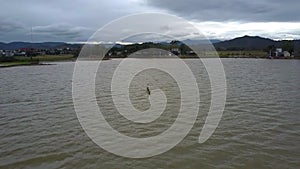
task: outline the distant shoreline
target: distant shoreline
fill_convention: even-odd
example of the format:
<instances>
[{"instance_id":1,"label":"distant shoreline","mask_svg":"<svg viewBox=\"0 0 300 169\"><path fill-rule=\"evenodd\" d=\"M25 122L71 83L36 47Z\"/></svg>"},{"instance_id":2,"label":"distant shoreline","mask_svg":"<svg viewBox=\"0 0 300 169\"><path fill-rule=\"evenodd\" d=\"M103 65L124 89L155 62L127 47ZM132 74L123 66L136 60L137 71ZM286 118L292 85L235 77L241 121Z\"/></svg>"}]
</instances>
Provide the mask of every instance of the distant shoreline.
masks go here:
<instances>
[{"instance_id":1,"label":"distant shoreline","mask_svg":"<svg viewBox=\"0 0 300 169\"><path fill-rule=\"evenodd\" d=\"M42 63L45 62L66 62L64 61L70 62L68 61L73 62L77 60L77 58L72 56L73 55L47 55L43 56L38 56L33 58L31 61L29 57L17 57L16 61L4 62L0 62L0 68L6 68L20 66L30 66L49 65L54 65L50 63ZM223 55L219 56L212 56L200 57L201 58L205 59L208 58L228 58L255 59L270 59L265 56L248 56L228 55ZM139 59L175 59L175 57L146 57L125 57L111 56L110 58L104 59L103 60L124 59L128 58ZM181 59L198 59L199 57L195 56L187 56L183 55L178 57ZM292 58L279 58L273 60L299 60L299 57L296 57ZM83 60L90 61L94 60L98 60L100 58L80 58Z\"/></svg>"},{"instance_id":2,"label":"distant shoreline","mask_svg":"<svg viewBox=\"0 0 300 169\"><path fill-rule=\"evenodd\" d=\"M77 59L72 56L74 55L45 55L43 56L37 56L32 58L32 60L31 61L30 57L14 57L12 61L6 61L0 62L0 68L6 68L20 66L32 66L47 65L51 65L53 64L43 63L44 62L50 62L67 61L74 61Z\"/></svg>"}]
</instances>

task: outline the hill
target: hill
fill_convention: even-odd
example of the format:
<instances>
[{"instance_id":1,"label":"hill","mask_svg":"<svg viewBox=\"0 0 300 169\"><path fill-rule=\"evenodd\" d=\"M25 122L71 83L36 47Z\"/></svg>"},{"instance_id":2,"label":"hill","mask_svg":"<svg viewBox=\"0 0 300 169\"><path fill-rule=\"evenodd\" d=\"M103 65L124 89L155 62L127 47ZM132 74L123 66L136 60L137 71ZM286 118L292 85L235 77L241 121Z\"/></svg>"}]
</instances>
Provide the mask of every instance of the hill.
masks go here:
<instances>
[{"instance_id":1,"label":"hill","mask_svg":"<svg viewBox=\"0 0 300 169\"><path fill-rule=\"evenodd\" d=\"M212 43L211 44L222 42L220 40L216 39L201 40L194 40L188 39L181 41L187 45L200 45Z\"/></svg>"},{"instance_id":2,"label":"hill","mask_svg":"<svg viewBox=\"0 0 300 169\"><path fill-rule=\"evenodd\" d=\"M294 47L293 47L296 42L299 42L299 40L289 41L287 40L277 41L270 39L257 36L244 36L224 41L220 41L216 39L211 39L209 40L214 46L217 50L227 50L232 51L249 50L247 51L256 50L264 51L272 46L284 48L284 50L293 51ZM71 48L76 49L81 48L83 44L73 44L62 42L48 42L38 43L22 42L18 42L4 43L0 42L0 50L16 50L22 48L48 49L61 48ZM203 46L208 45L206 40L195 40L188 39L181 41L173 41L179 46L183 43L187 45L199 45ZM103 44L107 47L121 48L125 46L131 46L135 44L130 45L114 44ZM164 48L173 42L159 42L155 44ZM148 45L154 44L154 42L145 42L144 45Z\"/></svg>"},{"instance_id":3,"label":"hill","mask_svg":"<svg viewBox=\"0 0 300 169\"><path fill-rule=\"evenodd\" d=\"M283 41L275 41L271 39L261 37L257 36L249 36L245 35L247 36L240 37L230 40L214 43L214 45L216 49L225 50L263 50L267 48L269 48L267 47L273 45L276 47L280 47L282 42Z\"/></svg>"},{"instance_id":4,"label":"hill","mask_svg":"<svg viewBox=\"0 0 300 169\"><path fill-rule=\"evenodd\" d=\"M48 42L38 43L22 42L18 42L4 43L0 42L0 50L16 50L22 48L29 48L42 49L46 49L63 48L78 48L82 46L81 44L70 44L62 42Z\"/></svg>"}]
</instances>

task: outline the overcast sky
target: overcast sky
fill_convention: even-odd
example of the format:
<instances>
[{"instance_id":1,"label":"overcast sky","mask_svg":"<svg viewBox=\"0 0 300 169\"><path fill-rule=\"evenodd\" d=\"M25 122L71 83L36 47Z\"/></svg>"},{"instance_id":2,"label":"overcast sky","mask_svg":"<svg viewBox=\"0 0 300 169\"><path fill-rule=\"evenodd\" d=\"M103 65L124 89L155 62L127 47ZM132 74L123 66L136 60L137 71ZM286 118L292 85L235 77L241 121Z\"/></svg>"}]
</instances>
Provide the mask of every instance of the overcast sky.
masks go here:
<instances>
[{"instance_id":1,"label":"overcast sky","mask_svg":"<svg viewBox=\"0 0 300 169\"><path fill-rule=\"evenodd\" d=\"M300 14L299 10L300 0L205 0L105 0L23 0L11 0L7 1L1 0L0 13L0 41L6 42L19 41L31 41L31 28L33 42L56 41L74 42L85 41L99 28L113 20L126 15L147 12L160 12L170 14L184 18L194 25L207 37L211 39L229 39L245 35L255 35L275 39L300 39ZM184 37L184 34L182 38L195 38L193 37Z\"/></svg>"}]
</instances>

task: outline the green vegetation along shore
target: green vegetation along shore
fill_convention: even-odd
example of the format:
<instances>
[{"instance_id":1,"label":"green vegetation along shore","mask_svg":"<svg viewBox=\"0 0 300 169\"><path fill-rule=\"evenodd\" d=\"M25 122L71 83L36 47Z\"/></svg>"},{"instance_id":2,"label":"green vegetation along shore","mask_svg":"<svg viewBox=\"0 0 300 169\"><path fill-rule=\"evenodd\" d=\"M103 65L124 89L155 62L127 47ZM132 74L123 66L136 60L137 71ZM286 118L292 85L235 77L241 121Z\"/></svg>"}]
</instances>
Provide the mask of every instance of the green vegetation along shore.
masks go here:
<instances>
[{"instance_id":1,"label":"green vegetation along shore","mask_svg":"<svg viewBox=\"0 0 300 169\"><path fill-rule=\"evenodd\" d=\"M47 62L68 61L75 61L78 57L71 54L62 54L60 55L43 55L34 57L31 59L30 57L20 56L11 58L11 60L5 60L0 61L0 68L10 67L19 66L25 66L42 65L46 65L42 62ZM262 51L217 51L218 56L217 57L215 52L207 52L206 51L205 56L209 58L211 57L230 58L268 58L265 56L267 56L266 52ZM185 59L194 58L198 58L197 56L193 55L194 56L185 55L181 55L180 58ZM111 56L111 58L124 58L124 56Z\"/></svg>"},{"instance_id":2,"label":"green vegetation along shore","mask_svg":"<svg viewBox=\"0 0 300 169\"><path fill-rule=\"evenodd\" d=\"M39 65L43 65L43 62L48 62L65 61L72 61L76 60L73 55L67 54L69 55L46 55L33 57L32 59L29 57L14 57L12 60L8 61L4 61L0 62L0 67L4 68L7 67L22 66Z\"/></svg>"}]
</instances>

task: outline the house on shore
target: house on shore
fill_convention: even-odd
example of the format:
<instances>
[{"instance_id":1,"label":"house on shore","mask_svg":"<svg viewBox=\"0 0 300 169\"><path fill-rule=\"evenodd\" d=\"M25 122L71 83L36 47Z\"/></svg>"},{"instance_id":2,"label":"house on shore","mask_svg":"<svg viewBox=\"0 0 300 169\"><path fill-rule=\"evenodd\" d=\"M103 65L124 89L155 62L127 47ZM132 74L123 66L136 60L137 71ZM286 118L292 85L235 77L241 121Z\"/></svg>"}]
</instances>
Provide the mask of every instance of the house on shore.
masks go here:
<instances>
[{"instance_id":1,"label":"house on shore","mask_svg":"<svg viewBox=\"0 0 300 169\"><path fill-rule=\"evenodd\" d=\"M282 48L276 48L276 49L272 51L272 50L270 51L269 58L282 59L286 58L290 58L291 56L290 52L286 51L283 51Z\"/></svg>"},{"instance_id":2,"label":"house on shore","mask_svg":"<svg viewBox=\"0 0 300 169\"><path fill-rule=\"evenodd\" d=\"M0 52L1 54L0 55L3 57L13 57L14 55L14 51L8 50L1 50Z\"/></svg>"},{"instance_id":3,"label":"house on shore","mask_svg":"<svg viewBox=\"0 0 300 169\"><path fill-rule=\"evenodd\" d=\"M173 48L169 51L172 51L170 52L176 55L181 55L181 52L179 48Z\"/></svg>"}]
</instances>

